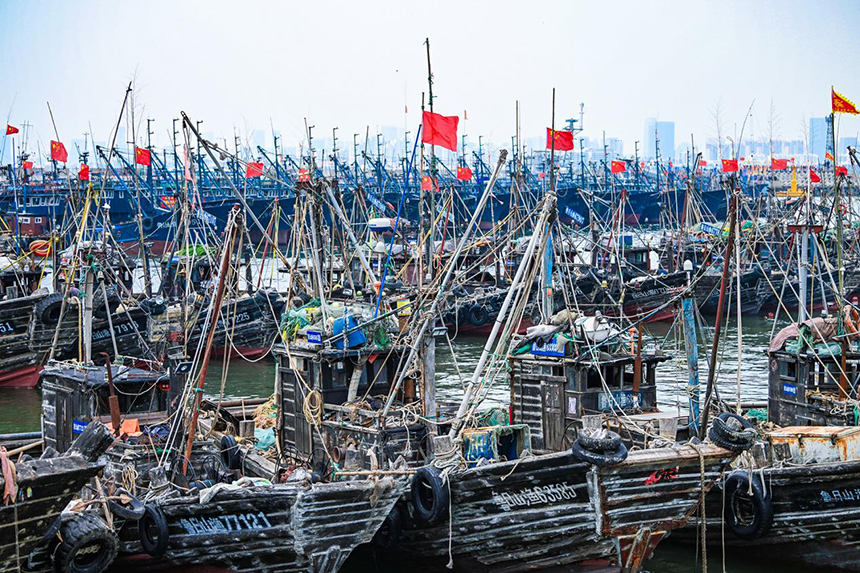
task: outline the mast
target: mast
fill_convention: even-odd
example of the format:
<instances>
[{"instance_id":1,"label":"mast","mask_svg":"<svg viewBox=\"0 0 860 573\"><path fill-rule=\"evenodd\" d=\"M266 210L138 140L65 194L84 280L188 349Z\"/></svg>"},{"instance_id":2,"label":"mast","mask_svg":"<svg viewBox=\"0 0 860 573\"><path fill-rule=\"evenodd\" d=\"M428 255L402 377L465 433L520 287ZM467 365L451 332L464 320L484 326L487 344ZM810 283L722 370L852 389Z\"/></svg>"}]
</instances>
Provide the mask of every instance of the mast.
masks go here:
<instances>
[{"instance_id":1,"label":"mast","mask_svg":"<svg viewBox=\"0 0 860 573\"><path fill-rule=\"evenodd\" d=\"M552 315L553 307L553 302L552 263L553 259L552 248L552 229L547 229L546 246L542 267L543 275L542 280L543 284L542 295L542 314L547 322ZM554 166L555 146L555 95L556 91L553 87L552 98L551 138L550 169L550 189L548 194L554 195L555 191L555 170Z\"/></svg>"},{"instance_id":2,"label":"mast","mask_svg":"<svg viewBox=\"0 0 860 573\"><path fill-rule=\"evenodd\" d=\"M437 175L436 170L435 145L431 144L430 174L431 182L430 196L429 237L428 241L430 256L428 262L427 275L428 279L432 280L434 273L434 268L432 256L435 251L435 226L434 222L436 213L435 195L436 179ZM425 41L426 47L428 74L428 88L430 113L433 114L433 94L432 90L433 80L431 66L429 36Z\"/></svg>"},{"instance_id":3,"label":"mast","mask_svg":"<svg viewBox=\"0 0 860 573\"><path fill-rule=\"evenodd\" d=\"M837 216L837 262L838 292L835 299L840 302L837 312L837 333L840 337L841 347L841 364L839 380L840 394L840 400L848 397L849 384L846 374L846 355L849 349L848 344L848 338L844 335L844 317L842 301L844 294L843 236L843 210L841 206L841 187L838 181L837 159L838 155L835 136L835 113L831 107L831 147L833 151L833 164L834 206Z\"/></svg>"},{"instance_id":4,"label":"mast","mask_svg":"<svg viewBox=\"0 0 860 573\"><path fill-rule=\"evenodd\" d=\"M726 299L725 295L728 283L728 277L736 230L736 225L738 202L736 183L734 174L730 179L730 183L732 190L729 215L730 219L729 230L729 235L727 239L721 278L717 312L715 320L711 353L704 406L701 415L702 420L699 429L699 437L703 439L708 422L709 408L715 382L716 367L718 358L719 342L723 318L725 314Z\"/></svg>"}]
</instances>

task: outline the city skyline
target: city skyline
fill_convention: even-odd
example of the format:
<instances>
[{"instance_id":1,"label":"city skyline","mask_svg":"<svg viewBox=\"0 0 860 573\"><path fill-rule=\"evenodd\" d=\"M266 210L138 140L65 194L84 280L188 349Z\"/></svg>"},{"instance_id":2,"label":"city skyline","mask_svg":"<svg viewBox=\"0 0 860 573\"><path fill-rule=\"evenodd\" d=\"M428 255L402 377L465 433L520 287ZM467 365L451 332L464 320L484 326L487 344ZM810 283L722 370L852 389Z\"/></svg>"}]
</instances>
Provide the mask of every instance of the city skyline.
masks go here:
<instances>
[{"instance_id":1,"label":"city skyline","mask_svg":"<svg viewBox=\"0 0 860 573\"><path fill-rule=\"evenodd\" d=\"M552 88L556 87L556 125L560 128L585 105L582 137L619 139L631 157L636 140L644 147L642 124L648 117L675 123L675 150L692 138L701 143L715 136L715 114L720 116L724 135L738 139L746 117L743 139L755 139L768 130L772 101L779 140L801 140L810 118L828 113L830 85L854 100L860 99L860 82L852 56L860 47L855 31L860 18L853 2L831 1L811 6L799 0L684 4L621 2L608 6L577 2L547 2L526 10L514 3L443 3L424 13L393 2L364 8L347 2L323 2L313 13L287 4L251 2L239 9L228 3L198 2L132 4L92 1L73 5L9 0L0 4L0 34L7 46L0 58L6 81L0 87L0 109L13 125L29 122L44 151L55 136L46 102L50 102L60 139L69 142L92 130L96 141L107 141L117 118L127 83L134 80L137 142L143 143L143 120L153 117L153 144L169 145L173 119L185 110L211 138L232 140L234 130L247 140L254 131L282 133L285 146L298 147L305 138L305 118L323 139L336 126L344 144L351 145L354 135L393 127L415 133L419 124L422 92L428 91L425 38L430 37L436 112L461 117L461 131L475 147L479 135L490 146L509 147L519 100L522 138L539 138L551 121ZM838 118L838 137L854 137L860 129L858 117ZM325 35L317 33L319 20L318 12L325 13ZM608 29L626 42L605 42ZM819 54L833 54L822 67ZM127 31L144 30L139 38Z\"/></svg>"}]
</instances>

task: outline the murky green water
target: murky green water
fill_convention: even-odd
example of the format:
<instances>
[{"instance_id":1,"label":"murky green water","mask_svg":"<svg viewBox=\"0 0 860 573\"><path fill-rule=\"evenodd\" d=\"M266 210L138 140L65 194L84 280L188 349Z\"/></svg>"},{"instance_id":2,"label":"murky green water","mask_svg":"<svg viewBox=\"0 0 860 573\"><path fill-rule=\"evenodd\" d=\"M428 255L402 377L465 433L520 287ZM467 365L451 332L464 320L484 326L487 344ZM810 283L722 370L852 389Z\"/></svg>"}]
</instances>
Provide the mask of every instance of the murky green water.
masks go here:
<instances>
[{"instance_id":1,"label":"murky green water","mask_svg":"<svg viewBox=\"0 0 860 573\"><path fill-rule=\"evenodd\" d=\"M770 339L773 322L767 319L744 319L741 388L743 401L765 401L767 394L767 362L764 352ZM464 381L469 378L481 352L484 339L459 337L451 342L453 354L445 341L437 342L437 376L438 394L441 399L457 400ZM40 396L38 390L0 389L0 433L39 430ZM273 391L275 366L273 359L268 358L256 363L232 362L224 391L226 397L245 397L268 396ZM655 557L646 564L651 572L684 573L702 570L695 547L674 543L670 540L660 545ZM738 360L737 329L731 320L727 328L718 364L718 390L723 397L733 401L736 392ZM658 371L660 378L658 398L663 409L684 405L687 374L685 361L674 359L665 363ZM746 551L727 550L726 571L737 573L749 573L778 570L787 573L810 572L814 569L787 564L774 568L772 555ZM668 324L649 327L651 333L668 354L683 356L683 342L677 340ZM217 358L210 367L206 390L208 395L218 395L221 384L221 361ZM497 385L487 395L488 404L506 405L508 394L505 377L500 377ZM712 549L708 556L710 571L723 571L722 553ZM710 351L710 344L700 347L702 383L708 378L706 357ZM705 340L710 341L713 337L706 335Z\"/></svg>"}]
</instances>

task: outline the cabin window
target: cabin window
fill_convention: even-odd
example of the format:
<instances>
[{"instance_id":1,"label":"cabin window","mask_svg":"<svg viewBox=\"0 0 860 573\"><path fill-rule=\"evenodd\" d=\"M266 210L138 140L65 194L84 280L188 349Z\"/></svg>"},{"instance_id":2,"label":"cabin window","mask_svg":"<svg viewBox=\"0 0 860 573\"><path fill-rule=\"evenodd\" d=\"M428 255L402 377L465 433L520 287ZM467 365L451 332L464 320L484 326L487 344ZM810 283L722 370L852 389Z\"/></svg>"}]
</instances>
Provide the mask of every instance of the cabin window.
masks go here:
<instances>
[{"instance_id":1,"label":"cabin window","mask_svg":"<svg viewBox=\"0 0 860 573\"><path fill-rule=\"evenodd\" d=\"M37 224L41 224L43 222L43 218L41 217L35 217L35 223Z\"/></svg>"},{"instance_id":2,"label":"cabin window","mask_svg":"<svg viewBox=\"0 0 860 573\"><path fill-rule=\"evenodd\" d=\"M598 370L589 368L587 372L587 376L586 389L598 389L602 388L602 382L600 374Z\"/></svg>"},{"instance_id":3,"label":"cabin window","mask_svg":"<svg viewBox=\"0 0 860 573\"><path fill-rule=\"evenodd\" d=\"M796 376L796 363L792 361L780 361L780 376L794 379Z\"/></svg>"},{"instance_id":4,"label":"cabin window","mask_svg":"<svg viewBox=\"0 0 860 573\"><path fill-rule=\"evenodd\" d=\"M305 371L305 359L300 357L294 356L290 356L290 368L294 370Z\"/></svg>"},{"instance_id":5,"label":"cabin window","mask_svg":"<svg viewBox=\"0 0 860 573\"><path fill-rule=\"evenodd\" d=\"M30 224L30 217L19 217L19 223L22 224Z\"/></svg>"}]
</instances>

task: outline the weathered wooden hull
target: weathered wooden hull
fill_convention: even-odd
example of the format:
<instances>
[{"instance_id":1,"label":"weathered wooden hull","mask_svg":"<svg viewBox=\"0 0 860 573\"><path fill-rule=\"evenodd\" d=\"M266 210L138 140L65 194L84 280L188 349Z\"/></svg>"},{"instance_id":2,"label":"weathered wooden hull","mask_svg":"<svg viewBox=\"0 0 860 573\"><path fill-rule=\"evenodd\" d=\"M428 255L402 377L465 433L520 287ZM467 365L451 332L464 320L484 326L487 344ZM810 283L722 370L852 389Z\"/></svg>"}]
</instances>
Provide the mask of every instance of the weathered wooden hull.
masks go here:
<instances>
[{"instance_id":1,"label":"weathered wooden hull","mask_svg":"<svg viewBox=\"0 0 860 573\"><path fill-rule=\"evenodd\" d=\"M34 387L38 381L39 373L52 347L56 346L55 359L78 358L80 348L79 339L82 328L77 306L67 304L67 311L61 323L44 324L33 312L36 304L49 294L38 294L4 301L0 301L0 387ZM119 311L112 315L113 329L119 353L125 356L142 356L148 337L147 316L139 308L128 311ZM93 356L98 357L101 352L114 353L107 319L95 319L93 325ZM55 331L59 326L60 333L54 346Z\"/></svg>"},{"instance_id":2,"label":"weathered wooden hull","mask_svg":"<svg viewBox=\"0 0 860 573\"><path fill-rule=\"evenodd\" d=\"M150 558L143 554L136 529L125 529L121 535L121 560L127 569L159 571L171 565L202 564L228 568L233 571L274 572L335 572L357 546L370 541L403 492L404 484L385 477L379 481L367 480L318 484L308 487L296 484L282 484L266 487L219 492L208 503L202 503L195 497L163 500L157 503L167 519L169 534L168 549L162 558Z\"/></svg>"},{"instance_id":3,"label":"weathered wooden hull","mask_svg":"<svg viewBox=\"0 0 860 573\"><path fill-rule=\"evenodd\" d=\"M723 536L723 490L715 487L706 498L706 515L708 542L717 546L725 541L726 546L769 547L768 551L781 557L808 562L812 565L851 571L860 571L860 486L860 461L755 470L755 479L763 478L772 500L774 516L773 525L768 533L759 539L749 540L738 539L727 527ZM698 529L698 520L690 520L686 528L673 536L673 540L695 542ZM798 547L807 547L803 552Z\"/></svg>"},{"instance_id":4,"label":"weathered wooden hull","mask_svg":"<svg viewBox=\"0 0 860 573\"><path fill-rule=\"evenodd\" d=\"M49 528L67 505L80 491L89 480L101 470L102 465L90 463L78 456L67 456L21 463L17 467L17 480L19 492L16 502L7 506L0 505L0 572L19 571L27 564L29 554L38 545ZM5 480L0 475L0 492Z\"/></svg>"},{"instance_id":5,"label":"weathered wooden hull","mask_svg":"<svg viewBox=\"0 0 860 573\"><path fill-rule=\"evenodd\" d=\"M447 562L449 541L454 562L474 570L513 572L576 564L594 560L619 564L634 563L649 553L666 532L682 527L697 505L701 488L710 488L733 457L729 452L712 446L702 446L705 469L704 477L700 472L699 457L694 448L684 447L632 452L625 462L614 467L598 468L578 461L567 452L540 455L466 470L450 475L452 520L428 529L405 528L400 557L407 560L416 553Z\"/></svg>"}]
</instances>

